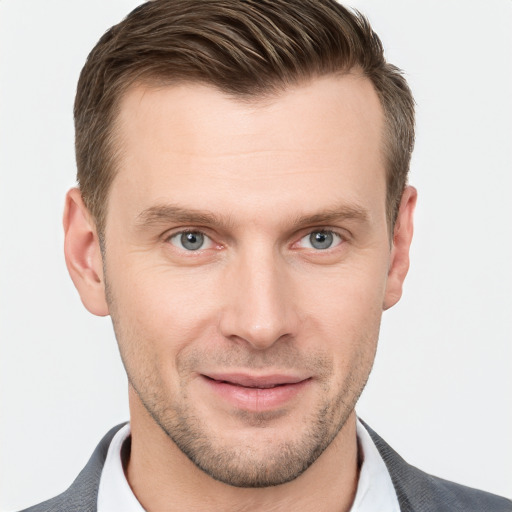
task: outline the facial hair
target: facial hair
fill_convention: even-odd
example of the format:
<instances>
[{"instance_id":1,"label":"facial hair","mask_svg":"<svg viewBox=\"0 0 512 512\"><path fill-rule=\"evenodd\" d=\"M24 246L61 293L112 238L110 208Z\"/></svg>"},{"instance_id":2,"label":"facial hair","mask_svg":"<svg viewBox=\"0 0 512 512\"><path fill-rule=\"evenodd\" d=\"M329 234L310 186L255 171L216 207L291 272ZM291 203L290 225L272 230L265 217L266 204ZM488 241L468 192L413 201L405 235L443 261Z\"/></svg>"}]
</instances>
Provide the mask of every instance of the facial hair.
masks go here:
<instances>
[{"instance_id":1,"label":"facial hair","mask_svg":"<svg viewBox=\"0 0 512 512\"><path fill-rule=\"evenodd\" d=\"M130 383L148 412L169 438L197 467L214 479L235 487L258 488L280 485L295 479L310 467L333 441L348 419L366 383L370 369L365 372L366 376L361 381L360 366L347 375L338 391L333 398L331 389L332 363L322 354L299 355L293 344L282 342L266 352L256 354L245 351L238 346L216 353L192 350L183 352L177 360L181 393L179 400L168 395L156 372L144 371L146 377L142 380L127 370ZM217 432L194 412L188 393L187 377L201 360L210 362L214 367L258 369L274 367L312 372L319 383L319 394L322 398L314 402L314 406L295 429L300 435L288 440L269 440L265 431L276 421L286 421L287 411L280 410L256 413L239 410L234 413L238 421L254 429L254 440L234 445L229 437ZM267 445L261 446L260 432Z\"/></svg>"}]
</instances>

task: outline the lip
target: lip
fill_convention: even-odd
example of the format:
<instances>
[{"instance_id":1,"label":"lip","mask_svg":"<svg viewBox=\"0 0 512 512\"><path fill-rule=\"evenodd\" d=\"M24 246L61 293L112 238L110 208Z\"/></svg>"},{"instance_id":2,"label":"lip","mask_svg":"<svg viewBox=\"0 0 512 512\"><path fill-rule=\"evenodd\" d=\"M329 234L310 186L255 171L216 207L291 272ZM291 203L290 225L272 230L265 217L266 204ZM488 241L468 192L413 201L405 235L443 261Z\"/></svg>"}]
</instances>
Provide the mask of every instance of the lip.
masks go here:
<instances>
[{"instance_id":1,"label":"lip","mask_svg":"<svg viewBox=\"0 0 512 512\"><path fill-rule=\"evenodd\" d=\"M287 405L308 386L311 381L310 377L293 376L276 374L259 376L240 373L210 373L201 375L205 383L214 394L236 408L252 412L261 412L273 410Z\"/></svg>"}]
</instances>

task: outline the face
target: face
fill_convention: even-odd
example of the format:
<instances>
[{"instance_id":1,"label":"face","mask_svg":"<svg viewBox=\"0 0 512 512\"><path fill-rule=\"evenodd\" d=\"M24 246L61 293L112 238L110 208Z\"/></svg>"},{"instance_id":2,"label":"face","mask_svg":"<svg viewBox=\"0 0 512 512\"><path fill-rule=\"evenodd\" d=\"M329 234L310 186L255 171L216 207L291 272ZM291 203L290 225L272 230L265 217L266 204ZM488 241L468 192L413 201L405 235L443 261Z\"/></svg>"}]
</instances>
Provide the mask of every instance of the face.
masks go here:
<instances>
[{"instance_id":1,"label":"face","mask_svg":"<svg viewBox=\"0 0 512 512\"><path fill-rule=\"evenodd\" d=\"M104 264L107 302L133 394L169 438L201 469L214 478L234 486L258 487L290 482L310 466L334 440L350 416L369 375L375 353L382 310L396 301L396 279L390 276L394 256L392 239L386 221L386 184L382 147L383 113L371 83L357 74L317 79L272 97L248 102L236 101L209 87L196 85L155 88L133 88L123 99L117 127L121 146L119 171L111 186L105 232Z\"/></svg>"}]
</instances>

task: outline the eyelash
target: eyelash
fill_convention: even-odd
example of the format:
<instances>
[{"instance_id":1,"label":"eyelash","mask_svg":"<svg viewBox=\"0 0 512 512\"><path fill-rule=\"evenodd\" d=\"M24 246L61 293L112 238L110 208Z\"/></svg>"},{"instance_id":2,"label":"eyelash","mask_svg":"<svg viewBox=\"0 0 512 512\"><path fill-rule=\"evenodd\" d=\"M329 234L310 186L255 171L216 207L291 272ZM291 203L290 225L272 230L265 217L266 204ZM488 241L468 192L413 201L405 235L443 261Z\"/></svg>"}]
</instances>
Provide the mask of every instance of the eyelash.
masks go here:
<instances>
[{"instance_id":1,"label":"eyelash","mask_svg":"<svg viewBox=\"0 0 512 512\"><path fill-rule=\"evenodd\" d=\"M347 238L336 230L327 228L315 228L309 230L306 234L302 235L297 241L291 245L295 245L309 237L310 243L311 246L311 236L315 233L320 233L329 235L333 235L333 238L338 238L338 241L335 245L322 249L311 247L305 249L317 249L314 251L320 253L329 251L341 245L347 241ZM202 246L196 249L188 249L178 246L172 242L172 240L187 234L198 235L204 237L203 240L209 240L211 245L215 244L212 238L203 231L199 229L185 229L180 231L172 233L165 238L165 241L176 247L182 251L193 254L194 253L201 253L199 252L212 248L210 247L203 248ZM217 247L221 248L222 244L218 244Z\"/></svg>"},{"instance_id":2,"label":"eyelash","mask_svg":"<svg viewBox=\"0 0 512 512\"><path fill-rule=\"evenodd\" d=\"M168 242L172 245L177 246L171 242L172 240L178 237L182 237L185 235L200 235L205 240L209 240L213 244L213 240L203 231L196 229L188 229L186 230L182 230L174 233L166 237L166 242ZM207 250L202 247L195 250L188 250L184 248L179 248L180 250L191 253L198 252L201 250Z\"/></svg>"},{"instance_id":3,"label":"eyelash","mask_svg":"<svg viewBox=\"0 0 512 512\"><path fill-rule=\"evenodd\" d=\"M330 246L322 249L317 247L309 247L317 250L314 252L321 252L328 251L337 247L346 241L345 237L344 237L339 233L335 230L322 228L323 229L314 229L308 232L307 234L300 238L299 242L302 242L304 240L309 239L310 246L313 244L311 239L313 234L331 235L334 245L330 245ZM338 242L336 244L335 238L338 238Z\"/></svg>"}]
</instances>

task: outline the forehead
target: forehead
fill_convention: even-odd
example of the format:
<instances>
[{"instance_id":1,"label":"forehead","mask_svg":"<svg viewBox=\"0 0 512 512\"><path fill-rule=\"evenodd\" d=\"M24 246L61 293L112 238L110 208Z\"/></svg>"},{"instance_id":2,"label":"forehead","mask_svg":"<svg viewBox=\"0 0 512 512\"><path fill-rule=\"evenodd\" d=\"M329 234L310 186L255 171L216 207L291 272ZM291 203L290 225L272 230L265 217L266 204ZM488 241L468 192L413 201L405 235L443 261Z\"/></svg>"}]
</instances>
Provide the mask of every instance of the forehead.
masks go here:
<instances>
[{"instance_id":1,"label":"forehead","mask_svg":"<svg viewBox=\"0 0 512 512\"><path fill-rule=\"evenodd\" d=\"M116 126L119 149L118 172L112 184L111 195L129 197L132 207L141 211L150 207L152 203L179 203L186 207L238 209L241 215L255 205L268 205L273 201L293 210L306 203L315 206L308 195L317 193L317 202L331 195L332 202L376 202L384 207L385 189L385 176L382 146L383 118L381 105L370 81L355 72L343 75L319 78L268 97L245 101L230 97L211 87L195 84L160 87L137 86L129 90L123 98Z\"/></svg>"}]
</instances>

